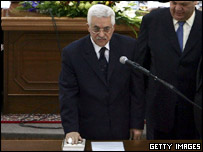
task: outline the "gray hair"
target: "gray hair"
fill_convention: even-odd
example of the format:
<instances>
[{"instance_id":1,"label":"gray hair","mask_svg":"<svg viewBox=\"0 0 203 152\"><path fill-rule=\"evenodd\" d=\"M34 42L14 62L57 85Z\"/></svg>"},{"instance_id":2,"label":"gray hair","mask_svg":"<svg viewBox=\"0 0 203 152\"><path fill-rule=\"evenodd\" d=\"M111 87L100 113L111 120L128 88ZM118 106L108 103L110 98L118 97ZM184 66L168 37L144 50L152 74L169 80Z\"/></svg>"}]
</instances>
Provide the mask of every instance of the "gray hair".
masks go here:
<instances>
[{"instance_id":1,"label":"gray hair","mask_svg":"<svg viewBox=\"0 0 203 152\"><path fill-rule=\"evenodd\" d=\"M91 20L93 16L98 17L111 17L111 24L114 25L115 23L115 14L113 10L109 7L105 5L101 4L95 4L97 5L93 5L88 11L87 19L88 25L91 25Z\"/></svg>"}]
</instances>

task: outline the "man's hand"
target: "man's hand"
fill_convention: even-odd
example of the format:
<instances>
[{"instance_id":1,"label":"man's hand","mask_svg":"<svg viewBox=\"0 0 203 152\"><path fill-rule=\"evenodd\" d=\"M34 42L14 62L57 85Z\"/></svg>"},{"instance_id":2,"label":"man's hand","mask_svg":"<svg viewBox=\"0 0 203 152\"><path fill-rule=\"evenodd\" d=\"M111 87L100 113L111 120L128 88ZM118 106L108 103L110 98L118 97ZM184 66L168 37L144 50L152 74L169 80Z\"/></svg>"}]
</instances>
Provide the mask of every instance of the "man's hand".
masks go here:
<instances>
[{"instance_id":1,"label":"man's hand","mask_svg":"<svg viewBox=\"0 0 203 152\"><path fill-rule=\"evenodd\" d=\"M135 140L141 140L141 137L143 133L143 130L135 129L130 129L130 139Z\"/></svg>"},{"instance_id":2,"label":"man's hand","mask_svg":"<svg viewBox=\"0 0 203 152\"><path fill-rule=\"evenodd\" d=\"M66 136L66 141L68 144L68 139L71 138L72 140L72 144L78 144L78 141L83 141L83 140L79 133L77 132L69 132L71 133L67 133Z\"/></svg>"}]
</instances>

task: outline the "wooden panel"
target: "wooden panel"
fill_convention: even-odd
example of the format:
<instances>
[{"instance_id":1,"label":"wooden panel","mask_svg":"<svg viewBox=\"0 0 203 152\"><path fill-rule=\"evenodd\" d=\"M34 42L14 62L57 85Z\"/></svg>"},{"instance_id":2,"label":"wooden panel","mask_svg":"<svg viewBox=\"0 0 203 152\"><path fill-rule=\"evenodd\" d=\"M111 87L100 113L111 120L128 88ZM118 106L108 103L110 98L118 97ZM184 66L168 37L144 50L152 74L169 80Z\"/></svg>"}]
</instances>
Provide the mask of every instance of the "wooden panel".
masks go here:
<instances>
[{"instance_id":1,"label":"wooden panel","mask_svg":"<svg viewBox=\"0 0 203 152\"><path fill-rule=\"evenodd\" d=\"M9 73L10 73L8 82L8 86L13 86L8 90L8 94L23 93L35 93L40 90L45 92L47 91L51 91L53 92L58 90L58 75L60 71L61 63L60 56L60 52L58 48L57 49L57 44L56 37L54 33L46 32L26 32L22 33L18 32L12 32L15 36L9 37L9 48L7 52L8 54L8 61ZM71 38L77 39L81 37L81 33L73 33L69 33L59 35L62 39L61 46L64 47L69 43L73 41Z\"/></svg>"},{"instance_id":2,"label":"wooden panel","mask_svg":"<svg viewBox=\"0 0 203 152\"><path fill-rule=\"evenodd\" d=\"M24 94L8 95L8 96L5 108L5 113L59 113L59 104L58 95L56 95L49 93L51 94L38 95L40 94L32 94L28 95Z\"/></svg>"},{"instance_id":3,"label":"wooden panel","mask_svg":"<svg viewBox=\"0 0 203 152\"><path fill-rule=\"evenodd\" d=\"M4 70L5 78L6 85L4 94L5 98L4 109L4 113L50 113L54 111L55 113L59 113L58 88L58 77L60 72L61 66L60 52L58 47L55 33L46 31L42 32L25 31L21 32L15 31L10 32L6 31L5 34L6 35L5 39L7 47L5 53L5 62L6 62ZM72 31L60 33L60 43L62 48L73 41L87 35L87 32L75 32ZM39 110L35 111L36 107Z\"/></svg>"}]
</instances>

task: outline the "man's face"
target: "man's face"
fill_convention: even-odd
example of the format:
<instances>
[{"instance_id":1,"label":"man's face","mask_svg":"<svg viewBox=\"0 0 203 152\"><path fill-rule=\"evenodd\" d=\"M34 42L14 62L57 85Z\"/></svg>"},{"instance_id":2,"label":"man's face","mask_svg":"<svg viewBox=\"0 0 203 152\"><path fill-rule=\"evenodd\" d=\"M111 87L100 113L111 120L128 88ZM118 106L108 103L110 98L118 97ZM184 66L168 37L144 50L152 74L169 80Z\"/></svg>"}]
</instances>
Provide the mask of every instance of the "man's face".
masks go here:
<instances>
[{"instance_id":1,"label":"man's face","mask_svg":"<svg viewBox=\"0 0 203 152\"><path fill-rule=\"evenodd\" d=\"M197 1L170 1L170 11L173 18L179 21L184 21L190 18L192 14L195 9L195 4L196 6Z\"/></svg>"},{"instance_id":2,"label":"man's face","mask_svg":"<svg viewBox=\"0 0 203 152\"><path fill-rule=\"evenodd\" d=\"M100 17L100 18L93 16L91 21L91 25L89 25L88 30L90 33L93 40L98 46L102 47L106 45L110 40L114 31L114 28L111 23L111 17Z\"/></svg>"}]
</instances>

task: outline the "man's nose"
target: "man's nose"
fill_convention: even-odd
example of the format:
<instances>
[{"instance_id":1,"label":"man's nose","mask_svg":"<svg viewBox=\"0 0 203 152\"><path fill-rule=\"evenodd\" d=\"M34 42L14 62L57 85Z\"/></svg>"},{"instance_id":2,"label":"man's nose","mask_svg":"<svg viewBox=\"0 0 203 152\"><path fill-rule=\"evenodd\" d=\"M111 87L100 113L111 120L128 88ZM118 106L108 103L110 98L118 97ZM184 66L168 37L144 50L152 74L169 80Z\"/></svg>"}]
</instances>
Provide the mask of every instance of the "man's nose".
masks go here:
<instances>
[{"instance_id":1,"label":"man's nose","mask_svg":"<svg viewBox=\"0 0 203 152\"><path fill-rule=\"evenodd\" d=\"M183 9L181 5L176 5L175 10L179 11Z\"/></svg>"},{"instance_id":2,"label":"man's nose","mask_svg":"<svg viewBox=\"0 0 203 152\"><path fill-rule=\"evenodd\" d=\"M99 34L100 37L104 37L105 35L105 33L103 29L100 29Z\"/></svg>"}]
</instances>

